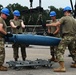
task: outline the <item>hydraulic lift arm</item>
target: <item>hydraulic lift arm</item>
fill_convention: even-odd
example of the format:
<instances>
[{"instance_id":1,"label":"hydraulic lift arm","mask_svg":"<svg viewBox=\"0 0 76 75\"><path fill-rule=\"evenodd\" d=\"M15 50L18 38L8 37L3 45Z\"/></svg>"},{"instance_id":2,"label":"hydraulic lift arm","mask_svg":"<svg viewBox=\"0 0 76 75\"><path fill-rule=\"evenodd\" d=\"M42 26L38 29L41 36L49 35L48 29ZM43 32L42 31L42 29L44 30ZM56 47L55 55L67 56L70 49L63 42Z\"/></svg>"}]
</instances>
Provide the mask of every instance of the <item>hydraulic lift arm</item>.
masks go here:
<instances>
[{"instance_id":1,"label":"hydraulic lift arm","mask_svg":"<svg viewBox=\"0 0 76 75\"><path fill-rule=\"evenodd\" d=\"M75 9L74 9L72 0L70 0L71 5L72 9L72 13L74 17L75 19L76 17L76 0L75 1Z\"/></svg>"},{"instance_id":2,"label":"hydraulic lift arm","mask_svg":"<svg viewBox=\"0 0 76 75\"><path fill-rule=\"evenodd\" d=\"M74 5L75 9L74 16L76 19L76 0L75 1L75 7Z\"/></svg>"}]
</instances>

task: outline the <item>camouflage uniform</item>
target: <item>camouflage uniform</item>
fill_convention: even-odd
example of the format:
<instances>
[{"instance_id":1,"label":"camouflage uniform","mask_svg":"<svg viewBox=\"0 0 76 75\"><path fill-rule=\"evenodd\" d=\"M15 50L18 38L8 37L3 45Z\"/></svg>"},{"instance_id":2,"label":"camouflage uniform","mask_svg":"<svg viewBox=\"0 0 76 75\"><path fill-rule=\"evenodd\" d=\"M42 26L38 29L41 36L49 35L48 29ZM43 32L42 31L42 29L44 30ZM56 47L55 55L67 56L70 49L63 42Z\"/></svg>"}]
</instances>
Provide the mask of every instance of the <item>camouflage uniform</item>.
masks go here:
<instances>
[{"instance_id":1,"label":"camouflage uniform","mask_svg":"<svg viewBox=\"0 0 76 75\"><path fill-rule=\"evenodd\" d=\"M5 52L4 45L4 41L3 34L0 33L0 66L2 66L4 62L5 58ZM6 32L6 24L4 20L0 17L0 23L3 24L3 28Z\"/></svg>"},{"instance_id":2,"label":"camouflage uniform","mask_svg":"<svg viewBox=\"0 0 76 75\"><path fill-rule=\"evenodd\" d=\"M54 57L55 56L56 58L56 56L57 52L56 54L57 46L50 46L50 54ZM54 33L56 31L56 27L53 26L49 27L51 26L47 27L52 31L49 33ZM50 24L52 23L56 23L57 21L58 20L52 21L51 19ZM59 33L58 32L55 36L54 34L54 37L59 37Z\"/></svg>"},{"instance_id":3,"label":"camouflage uniform","mask_svg":"<svg viewBox=\"0 0 76 75\"><path fill-rule=\"evenodd\" d=\"M75 34L75 39L71 42L72 43L68 45L68 48L72 57L73 60L76 64L76 36ZM75 24L74 29L76 35L76 21L75 19Z\"/></svg>"},{"instance_id":4,"label":"camouflage uniform","mask_svg":"<svg viewBox=\"0 0 76 75\"><path fill-rule=\"evenodd\" d=\"M19 58L18 54L18 50L20 46L21 48L22 59L24 59L26 58L26 52L25 48L26 50L26 45L25 44L15 43L12 45L13 49L14 54L13 52L15 60L17 58ZM23 31L21 27L19 29L13 28L12 29L12 33L15 34L21 34ZM21 21L20 19L16 20L13 19L9 21L14 23L14 25L19 26L21 26L22 19Z\"/></svg>"},{"instance_id":5,"label":"camouflage uniform","mask_svg":"<svg viewBox=\"0 0 76 75\"><path fill-rule=\"evenodd\" d=\"M65 52L65 48L70 45L69 44L71 44L72 43L72 46L73 46L71 50L75 50L75 49L73 49L75 47L75 44L74 43L75 42L75 29L76 29L76 27L75 27L75 21L74 18L70 15L70 16L65 16L61 18L59 22L64 26L62 26L62 35L63 35L63 37L58 46L58 50L57 50L57 58L58 58L58 60L60 62L60 61L64 61L63 57L64 58L64 52ZM72 57L74 60L76 60L74 57ZM76 56L76 54L74 56ZM74 41L74 42L73 42ZM73 42L73 43L72 42ZM70 50L69 50L70 51Z\"/></svg>"},{"instance_id":6,"label":"camouflage uniform","mask_svg":"<svg viewBox=\"0 0 76 75\"><path fill-rule=\"evenodd\" d=\"M74 62L76 63L76 39L72 41L68 46L69 51Z\"/></svg>"}]
</instances>

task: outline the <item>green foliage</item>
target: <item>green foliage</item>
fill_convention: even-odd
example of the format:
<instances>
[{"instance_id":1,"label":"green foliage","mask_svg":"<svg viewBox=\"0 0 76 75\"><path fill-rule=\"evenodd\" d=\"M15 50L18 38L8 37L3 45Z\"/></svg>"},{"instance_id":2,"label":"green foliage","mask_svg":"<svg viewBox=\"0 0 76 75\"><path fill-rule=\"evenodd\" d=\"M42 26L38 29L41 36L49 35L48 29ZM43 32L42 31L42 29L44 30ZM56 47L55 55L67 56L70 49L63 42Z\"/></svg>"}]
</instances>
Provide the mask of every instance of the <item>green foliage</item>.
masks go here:
<instances>
[{"instance_id":1,"label":"green foliage","mask_svg":"<svg viewBox=\"0 0 76 75\"><path fill-rule=\"evenodd\" d=\"M47 10L43 10L43 12L38 11L38 12L32 13L33 12L25 13L25 14L22 14L22 11L28 9L28 7L25 6L23 6L17 3L14 3L14 4L9 4L9 5L7 5L7 8L9 8L11 12L9 17L8 17L8 19L6 20L7 25L9 25L9 20L13 18L13 12L14 10L19 10L21 12L21 17L19 17L23 19L25 24L37 24L37 20L38 20L39 14L42 14L42 19L43 19L43 21L45 21L47 20L50 19L49 13L50 13L50 11L55 11L57 13L57 18L61 18L63 16L63 9L62 8L59 8L59 9L53 6L49 6L49 8L50 10L47 9ZM0 10L4 7L2 5L0 5ZM29 20L30 20L30 23L29 23ZM30 17L31 17L31 18ZM31 20L30 19L31 19Z\"/></svg>"},{"instance_id":2,"label":"green foliage","mask_svg":"<svg viewBox=\"0 0 76 75\"><path fill-rule=\"evenodd\" d=\"M23 11L21 10L28 9L28 7L24 6L19 5L21 4L15 3L13 4L6 5L8 6L6 7L10 9L10 15L7 20L6 22L8 26L9 24L9 20L13 18L13 11L16 10ZM22 17L21 15L20 19Z\"/></svg>"},{"instance_id":3,"label":"green foliage","mask_svg":"<svg viewBox=\"0 0 76 75\"><path fill-rule=\"evenodd\" d=\"M55 6L49 6L50 10L51 11L55 11L57 14L57 18L61 18L63 15L63 9L62 8L58 8L60 9L53 7Z\"/></svg>"},{"instance_id":4,"label":"green foliage","mask_svg":"<svg viewBox=\"0 0 76 75\"><path fill-rule=\"evenodd\" d=\"M0 3L0 12L3 7Z\"/></svg>"}]
</instances>

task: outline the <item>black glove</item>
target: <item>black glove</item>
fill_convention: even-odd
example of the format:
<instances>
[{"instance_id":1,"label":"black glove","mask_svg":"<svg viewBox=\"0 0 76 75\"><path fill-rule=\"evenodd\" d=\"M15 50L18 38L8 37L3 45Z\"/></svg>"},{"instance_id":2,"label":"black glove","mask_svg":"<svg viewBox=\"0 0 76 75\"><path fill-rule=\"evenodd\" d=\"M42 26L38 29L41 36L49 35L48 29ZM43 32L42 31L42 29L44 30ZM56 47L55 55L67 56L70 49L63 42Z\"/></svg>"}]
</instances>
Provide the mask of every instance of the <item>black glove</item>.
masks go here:
<instances>
[{"instance_id":1,"label":"black glove","mask_svg":"<svg viewBox=\"0 0 76 75\"><path fill-rule=\"evenodd\" d=\"M8 33L4 36L9 37L13 37L13 34L9 32L6 32Z\"/></svg>"},{"instance_id":2,"label":"black glove","mask_svg":"<svg viewBox=\"0 0 76 75\"><path fill-rule=\"evenodd\" d=\"M17 26L16 28L18 29L22 26Z\"/></svg>"},{"instance_id":3,"label":"black glove","mask_svg":"<svg viewBox=\"0 0 76 75\"><path fill-rule=\"evenodd\" d=\"M21 34L23 33L19 33L17 34Z\"/></svg>"},{"instance_id":4,"label":"black glove","mask_svg":"<svg viewBox=\"0 0 76 75\"><path fill-rule=\"evenodd\" d=\"M52 33L47 33L48 36L54 36L54 34Z\"/></svg>"}]
</instances>

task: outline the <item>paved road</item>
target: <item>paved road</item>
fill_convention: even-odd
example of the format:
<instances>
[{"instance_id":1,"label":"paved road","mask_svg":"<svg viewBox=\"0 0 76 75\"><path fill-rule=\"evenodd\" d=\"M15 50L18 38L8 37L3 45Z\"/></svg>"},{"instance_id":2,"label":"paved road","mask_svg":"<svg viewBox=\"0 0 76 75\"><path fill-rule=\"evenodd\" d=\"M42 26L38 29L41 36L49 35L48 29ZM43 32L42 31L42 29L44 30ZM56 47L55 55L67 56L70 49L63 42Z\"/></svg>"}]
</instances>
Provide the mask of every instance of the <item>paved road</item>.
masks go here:
<instances>
[{"instance_id":1,"label":"paved road","mask_svg":"<svg viewBox=\"0 0 76 75\"><path fill-rule=\"evenodd\" d=\"M69 52L68 51L66 48L64 59L65 57L65 64L67 71L68 72L62 73L53 72L53 68L56 68L60 65L58 63L54 63L51 68L45 68L41 67L37 69L28 69L26 68L19 71L14 70L10 68L9 67L8 71L2 72L0 72L0 75L76 75L76 69L74 68L70 68L70 65L72 61L71 57L68 57ZM50 49L49 51L50 48L46 46L32 46L28 47L26 51L27 51L27 59L30 60L36 60L37 58L42 59L48 60L51 56L50 55ZM5 48L6 50L6 57L4 65L8 66L9 65L5 63L8 61L13 60L13 51L11 47L11 45L8 46L10 47ZM21 58L21 54L19 51L19 57L20 55L19 60L23 60Z\"/></svg>"}]
</instances>

